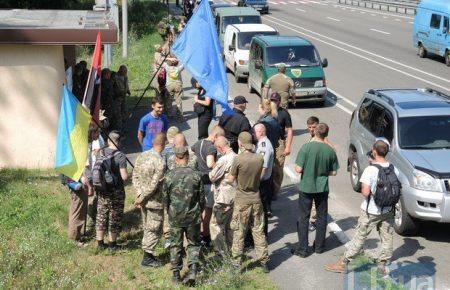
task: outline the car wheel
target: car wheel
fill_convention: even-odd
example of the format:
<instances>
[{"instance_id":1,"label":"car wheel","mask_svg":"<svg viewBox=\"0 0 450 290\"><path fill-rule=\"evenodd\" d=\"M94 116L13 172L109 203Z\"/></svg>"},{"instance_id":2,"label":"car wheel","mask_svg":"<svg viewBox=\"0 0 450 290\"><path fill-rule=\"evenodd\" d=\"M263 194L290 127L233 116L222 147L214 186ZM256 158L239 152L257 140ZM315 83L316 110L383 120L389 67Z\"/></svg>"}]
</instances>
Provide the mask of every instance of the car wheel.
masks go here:
<instances>
[{"instance_id":1,"label":"car wheel","mask_svg":"<svg viewBox=\"0 0 450 290\"><path fill-rule=\"evenodd\" d=\"M255 92L255 91L251 85L249 79L247 83L248 87L248 92L251 94Z\"/></svg>"},{"instance_id":2,"label":"car wheel","mask_svg":"<svg viewBox=\"0 0 450 290\"><path fill-rule=\"evenodd\" d=\"M241 78L239 76L237 72L236 65L234 67L234 76L236 83L239 83Z\"/></svg>"},{"instance_id":3,"label":"car wheel","mask_svg":"<svg viewBox=\"0 0 450 290\"><path fill-rule=\"evenodd\" d=\"M417 233L418 231L418 226L417 221L414 220L407 212L401 200L399 200L395 207L394 228L397 234L405 236L408 235L412 235Z\"/></svg>"},{"instance_id":4,"label":"car wheel","mask_svg":"<svg viewBox=\"0 0 450 290\"><path fill-rule=\"evenodd\" d=\"M445 63L449 68L450 66L450 50L447 50L445 56Z\"/></svg>"},{"instance_id":5,"label":"car wheel","mask_svg":"<svg viewBox=\"0 0 450 290\"><path fill-rule=\"evenodd\" d=\"M427 56L427 52L423 45L421 44L419 44L418 49L418 53L420 58L425 58Z\"/></svg>"},{"instance_id":6,"label":"car wheel","mask_svg":"<svg viewBox=\"0 0 450 290\"><path fill-rule=\"evenodd\" d=\"M361 176L361 171L358 159L357 154L356 152L352 152L349 158L350 168L350 179L352 187L356 192L360 192L361 190L361 184L359 180Z\"/></svg>"}]
</instances>

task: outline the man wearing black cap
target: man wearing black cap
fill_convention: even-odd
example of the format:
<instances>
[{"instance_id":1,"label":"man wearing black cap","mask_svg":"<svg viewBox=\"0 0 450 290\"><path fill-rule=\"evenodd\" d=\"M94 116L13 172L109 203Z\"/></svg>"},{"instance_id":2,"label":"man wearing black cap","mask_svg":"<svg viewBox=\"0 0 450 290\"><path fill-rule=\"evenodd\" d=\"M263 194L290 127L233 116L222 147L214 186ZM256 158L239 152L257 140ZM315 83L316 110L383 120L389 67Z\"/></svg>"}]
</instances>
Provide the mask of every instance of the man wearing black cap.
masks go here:
<instances>
[{"instance_id":1,"label":"man wearing black cap","mask_svg":"<svg viewBox=\"0 0 450 290\"><path fill-rule=\"evenodd\" d=\"M245 131L250 133L251 129L251 126L249 121L245 115L244 112L246 108L246 105L248 102L244 96L236 96L233 102L234 106L233 110L234 114L225 114L220 117L219 124L225 131L225 137L229 140L231 147L235 153L238 153L238 137L240 133Z\"/></svg>"}]
</instances>

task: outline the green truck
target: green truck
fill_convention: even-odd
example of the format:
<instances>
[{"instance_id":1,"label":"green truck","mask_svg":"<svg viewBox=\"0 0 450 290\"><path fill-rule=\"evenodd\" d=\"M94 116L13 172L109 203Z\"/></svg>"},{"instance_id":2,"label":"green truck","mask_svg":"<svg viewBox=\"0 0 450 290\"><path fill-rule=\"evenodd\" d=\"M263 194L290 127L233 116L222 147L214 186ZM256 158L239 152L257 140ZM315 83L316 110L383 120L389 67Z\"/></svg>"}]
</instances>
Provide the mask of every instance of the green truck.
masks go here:
<instances>
[{"instance_id":1,"label":"green truck","mask_svg":"<svg viewBox=\"0 0 450 290\"><path fill-rule=\"evenodd\" d=\"M249 7L239 7L231 7L217 8L215 12L217 32L218 32L222 47L223 46L224 34L228 25L237 24L257 23L261 23L261 17L259 12L253 8Z\"/></svg>"},{"instance_id":2,"label":"green truck","mask_svg":"<svg viewBox=\"0 0 450 290\"><path fill-rule=\"evenodd\" d=\"M255 91L261 95L264 85L270 77L278 73L276 65L282 63L286 65L286 75L293 79L295 87L294 92L295 101L307 101L316 102L323 106L327 93L325 74L323 68L327 67L328 63L327 59L321 59L317 50L312 43L298 36L255 36L252 40L250 47L249 63L248 61L249 71L248 84L250 92Z\"/></svg>"}]
</instances>

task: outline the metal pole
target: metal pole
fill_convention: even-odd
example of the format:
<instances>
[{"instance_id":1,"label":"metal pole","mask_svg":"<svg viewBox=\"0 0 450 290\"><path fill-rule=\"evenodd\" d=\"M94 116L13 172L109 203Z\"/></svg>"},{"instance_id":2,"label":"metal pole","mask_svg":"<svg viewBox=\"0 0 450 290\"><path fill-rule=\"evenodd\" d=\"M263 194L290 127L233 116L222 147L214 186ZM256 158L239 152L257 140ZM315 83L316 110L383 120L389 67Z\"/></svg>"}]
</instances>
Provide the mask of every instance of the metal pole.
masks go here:
<instances>
[{"instance_id":1,"label":"metal pole","mask_svg":"<svg viewBox=\"0 0 450 290\"><path fill-rule=\"evenodd\" d=\"M128 0L122 0L122 38L123 36L122 43L122 54L123 58L127 58L128 52Z\"/></svg>"}]
</instances>

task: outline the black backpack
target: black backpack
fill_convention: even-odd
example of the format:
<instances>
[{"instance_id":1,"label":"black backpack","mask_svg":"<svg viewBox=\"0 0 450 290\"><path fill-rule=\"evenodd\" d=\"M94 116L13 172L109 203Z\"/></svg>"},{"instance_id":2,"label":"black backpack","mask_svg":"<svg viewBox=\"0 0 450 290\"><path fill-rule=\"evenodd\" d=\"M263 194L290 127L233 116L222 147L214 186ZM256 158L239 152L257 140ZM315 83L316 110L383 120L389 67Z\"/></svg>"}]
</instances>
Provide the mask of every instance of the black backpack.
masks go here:
<instances>
[{"instance_id":1,"label":"black backpack","mask_svg":"<svg viewBox=\"0 0 450 290\"><path fill-rule=\"evenodd\" d=\"M111 192L118 186L119 182L119 177L117 172L114 172L113 165L113 161L115 156L121 152L116 150L106 155L103 149L97 157L92 170L92 181L95 191L104 193Z\"/></svg>"},{"instance_id":2,"label":"black backpack","mask_svg":"<svg viewBox=\"0 0 450 290\"><path fill-rule=\"evenodd\" d=\"M394 207L398 202L400 198L401 194L401 190L402 186L395 172L394 166L391 164L387 167L383 167L377 164L372 165L379 169L377 180L377 184L375 193L370 195L369 200L372 195L375 203L379 208L390 207Z\"/></svg>"}]
</instances>

